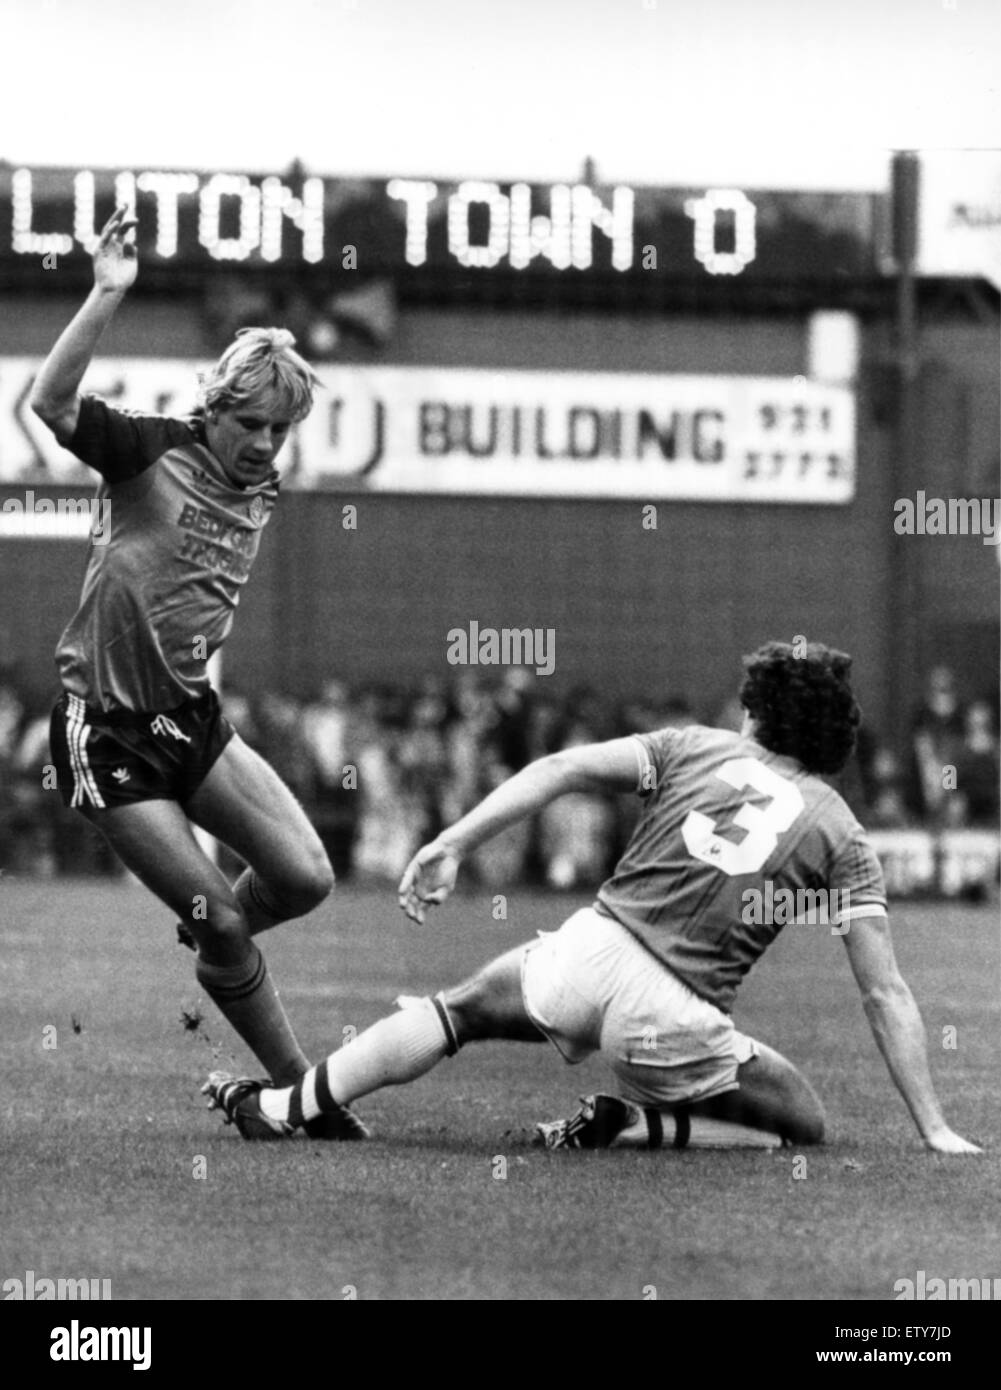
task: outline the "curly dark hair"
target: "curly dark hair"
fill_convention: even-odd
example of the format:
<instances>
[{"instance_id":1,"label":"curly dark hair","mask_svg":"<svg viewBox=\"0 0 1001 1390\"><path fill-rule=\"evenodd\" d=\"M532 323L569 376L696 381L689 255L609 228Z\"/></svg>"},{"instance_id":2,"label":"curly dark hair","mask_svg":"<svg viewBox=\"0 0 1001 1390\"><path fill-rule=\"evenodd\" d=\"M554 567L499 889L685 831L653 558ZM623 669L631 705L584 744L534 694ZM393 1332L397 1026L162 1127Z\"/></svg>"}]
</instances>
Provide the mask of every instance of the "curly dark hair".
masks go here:
<instances>
[{"instance_id":1,"label":"curly dark hair","mask_svg":"<svg viewBox=\"0 0 1001 1390\"><path fill-rule=\"evenodd\" d=\"M835 774L842 770L853 752L861 711L850 684L851 656L818 643L796 644L770 641L742 660L747 672L740 691L740 702L756 722L755 739L771 751L797 758L810 773Z\"/></svg>"}]
</instances>

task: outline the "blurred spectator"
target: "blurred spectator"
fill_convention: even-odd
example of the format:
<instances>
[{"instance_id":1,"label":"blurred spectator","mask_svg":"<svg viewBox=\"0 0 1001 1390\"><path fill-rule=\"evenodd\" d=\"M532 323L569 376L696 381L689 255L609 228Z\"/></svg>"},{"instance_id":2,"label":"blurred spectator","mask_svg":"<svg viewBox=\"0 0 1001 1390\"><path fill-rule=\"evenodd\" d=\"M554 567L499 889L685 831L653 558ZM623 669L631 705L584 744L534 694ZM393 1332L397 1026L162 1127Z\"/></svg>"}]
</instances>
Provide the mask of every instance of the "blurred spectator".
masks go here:
<instances>
[{"instance_id":1,"label":"blurred spectator","mask_svg":"<svg viewBox=\"0 0 1001 1390\"><path fill-rule=\"evenodd\" d=\"M429 691L418 696L411 710L407 727L398 739L398 760L402 791L416 812L413 833L418 846L435 838L444 827L450 766L445 731L450 707L443 695L436 691Z\"/></svg>"},{"instance_id":2,"label":"blurred spectator","mask_svg":"<svg viewBox=\"0 0 1001 1390\"><path fill-rule=\"evenodd\" d=\"M935 666L929 674L923 699L914 716L911 728L911 750L912 758L910 800L911 807L917 814L937 823L948 814L946 800L950 794L944 787L944 767L955 765L964 736L963 717L956 692L953 674L946 666Z\"/></svg>"},{"instance_id":3,"label":"blurred spectator","mask_svg":"<svg viewBox=\"0 0 1001 1390\"><path fill-rule=\"evenodd\" d=\"M976 701L967 708L964 721L964 737L956 758L956 791L950 794L956 810L949 818L951 824L962 824L980 827L996 827L999 816L999 749L992 708L986 701Z\"/></svg>"},{"instance_id":4,"label":"blurred spectator","mask_svg":"<svg viewBox=\"0 0 1001 1390\"><path fill-rule=\"evenodd\" d=\"M352 866L360 874L393 880L399 878L417 844L415 826L419 821L419 806L410 804L405 795L397 759L397 748L400 735L392 721L396 713L392 695L370 688L359 697L351 727L350 746L358 774L358 819Z\"/></svg>"},{"instance_id":5,"label":"blurred spectator","mask_svg":"<svg viewBox=\"0 0 1001 1390\"><path fill-rule=\"evenodd\" d=\"M554 751L564 721L564 717L561 704L555 697L544 694L536 697L530 711L528 727L528 747L529 761L533 761Z\"/></svg>"},{"instance_id":6,"label":"blurred spectator","mask_svg":"<svg viewBox=\"0 0 1001 1390\"><path fill-rule=\"evenodd\" d=\"M312 758L318 786L325 789L342 783L347 756L347 738L350 713L350 702L347 689L341 681L329 680L324 685L319 698L304 709L302 717L303 738Z\"/></svg>"},{"instance_id":7,"label":"blurred spectator","mask_svg":"<svg viewBox=\"0 0 1001 1390\"><path fill-rule=\"evenodd\" d=\"M518 667L504 669L499 687L495 696L496 719L492 735L492 740L499 763L513 772L518 771L530 761L529 733L532 701L531 691L535 679L531 671Z\"/></svg>"},{"instance_id":8,"label":"blurred spectator","mask_svg":"<svg viewBox=\"0 0 1001 1390\"><path fill-rule=\"evenodd\" d=\"M487 887L508 889L519 882L523 877L533 834L533 827L531 821L523 820L508 828L479 847L470 857L470 865L479 881ZM499 761L495 753L487 748L481 771L480 796L484 796L504 781L510 774L509 769Z\"/></svg>"},{"instance_id":9,"label":"blurred spectator","mask_svg":"<svg viewBox=\"0 0 1001 1390\"><path fill-rule=\"evenodd\" d=\"M256 751L260 750L261 738L255 722L251 701L242 691L233 686L228 685L224 688L222 699L225 714L243 740Z\"/></svg>"},{"instance_id":10,"label":"blurred spectator","mask_svg":"<svg viewBox=\"0 0 1001 1390\"><path fill-rule=\"evenodd\" d=\"M266 692L257 700L253 715L260 753L273 767L301 801L312 802L317 774L312 752L305 738L301 706L294 698L274 692Z\"/></svg>"},{"instance_id":11,"label":"blurred spectator","mask_svg":"<svg viewBox=\"0 0 1001 1390\"><path fill-rule=\"evenodd\" d=\"M545 880L552 888L571 889L582 883L597 885L605 875L612 854L615 825L615 814L606 797L586 792L572 792L545 806L538 819L541 856ZM599 736L592 726L579 717L566 727L558 745L560 750L595 742Z\"/></svg>"},{"instance_id":12,"label":"blurred spectator","mask_svg":"<svg viewBox=\"0 0 1001 1390\"><path fill-rule=\"evenodd\" d=\"M477 803L481 796L484 752L492 736L497 717L495 705L477 673L467 669L460 674L455 693L453 717L443 733L449 772L444 794L442 812L445 823L451 824Z\"/></svg>"},{"instance_id":13,"label":"blurred spectator","mask_svg":"<svg viewBox=\"0 0 1001 1390\"><path fill-rule=\"evenodd\" d=\"M868 807L863 816L865 827L875 829L894 829L906 827L911 819L909 815L904 794L904 779L898 759L889 748L877 746L872 754L870 765L870 788L868 800Z\"/></svg>"},{"instance_id":14,"label":"blurred spectator","mask_svg":"<svg viewBox=\"0 0 1001 1390\"><path fill-rule=\"evenodd\" d=\"M8 679L0 679L0 771L9 768L15 754L19 740L22 722L25 715L25 705L13 682Z\"/></svg>"},{"instance_id":15,"label":"blurred spectator","mask_svg":"<svg viewBox=\"0 0 1001 1390\"><path fill-rule=\"evenodd\" d=\"M302 737L312 765L313 777L313 795L307 809L326 849L336 876L345 877L350 874L358 808L357 776L351 773L349 749L349 731L351 704L347 687L339 680L327 680L318 700L305 708L302 720Z\"/></svg>"},{"instance_id":16,"label":"blurred spectator","mask_svg":"<svg viewBox=\"0 0 1001 1390\"><path fill-rule=\"evenodd\" d=\"M58 834L65 816L57 788L45 784L45 772L49 765L49 714L38 714L27 718L11 764L11 789L13 801L12 834L13 866L15 870L47 878L54 876L60 867L56 852Z\"/></svg>"},{"instance_id":17,"label":"blurred spectator","mask_svg":"<svg viewBox=\"0 0 1001 1390\"><path fill-rule=\"evenodd\" d=\"M564 712L565 728L557 741L560 747L567 746L567 731L573 726L582 726L589 730L593 739L599 741L612 736L615 732L611 711L595 690L589 686L577 686L569 692L564 702Z\"/></svg>"},{"instance_id":18,"label":"blurred spectator","mask_svg":"<svg viewBox=\"0 0 1001 1390\"><path fill-rule=\"evenodd\" d=\"M0 670L0 867L12 863L11 851L14 846L15 830L17 819L17 805L15 791L15 762L25 710L23 702L10 677Z\"/></svg>"}]
</instances>

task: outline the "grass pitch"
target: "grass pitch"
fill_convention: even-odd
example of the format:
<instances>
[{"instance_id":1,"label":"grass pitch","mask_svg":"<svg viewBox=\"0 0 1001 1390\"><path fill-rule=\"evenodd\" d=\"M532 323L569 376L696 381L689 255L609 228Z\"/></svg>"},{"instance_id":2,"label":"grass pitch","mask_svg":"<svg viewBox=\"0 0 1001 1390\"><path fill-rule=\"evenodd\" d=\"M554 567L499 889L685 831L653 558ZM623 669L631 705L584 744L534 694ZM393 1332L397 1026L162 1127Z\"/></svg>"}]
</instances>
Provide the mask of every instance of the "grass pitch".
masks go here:
<instances>
[{"instance_id":1,"label":"grass pitch","mask_svg":"<svg viewBox=\"0 0 1001 1390\"><path fill-rule=\"evenodd\" d=\"M108 1278L115 1299L697 1299L892 1299L898 1278L999 1276L1001 1137L997 1101L999 937L996 907L901 906L891 914L898 958L923 1010L936 1086L952 1126L988 1147L979 1160L927 1155L870 1037L842 944L825 926L789 926L745 984L735 1021L797 1062L816 1086L828 1110L829 1142L796 1166L798 1151L550 1154L530 1148L531 1123L570 1112L579 1094L610 1086L600 1063L569 1069L548 1045L489 1044L471 1047L412 1086L373 1095L356 1106L377 1135L369 1145L246 1144L205 1110L197 1087L214 1064L254 1073L252 1060L194 984L191 954L174 944L171 915L133 882L36 883L0 878L0 963L3 1167L0 1182L0 1278ZM458 896L420 929L405 922L390 890L348 886L316 913L261 940L306 1052L318 1058L389 1009L397 992L426 993L455 981L509 947L557 925L587 898L513 892L506 922L495 921L487 892Z\"/></svg>"}]
</instances>

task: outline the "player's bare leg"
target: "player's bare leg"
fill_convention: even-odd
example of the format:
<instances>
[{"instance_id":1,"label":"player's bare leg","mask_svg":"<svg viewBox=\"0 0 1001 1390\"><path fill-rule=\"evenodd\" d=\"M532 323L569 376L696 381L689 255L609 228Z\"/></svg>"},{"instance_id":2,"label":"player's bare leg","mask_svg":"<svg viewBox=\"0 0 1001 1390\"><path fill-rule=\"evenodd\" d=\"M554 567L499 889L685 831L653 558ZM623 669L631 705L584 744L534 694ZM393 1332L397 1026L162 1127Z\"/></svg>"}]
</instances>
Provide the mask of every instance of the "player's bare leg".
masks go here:
<instances>
[{"instance_id":1,"label":"player's bare leg","mask_svg":"<svg viewBox=\"0 0 1001 1390\"><path fill-rule=\"evenodd\" d=\"M264 1088L251 1097L234 1091L228 1093L279 1127L295 1128L385 1086L411 1083L468 1042L491 1039L542 1042L544 1038L525 1010L521 988L521 965L525 947L519 947L494 961L468 980L432 998L400 996L399 1011L380 1020L308 1072L295 1085L281 1089ZM229 1113L226 1087L233 1079L215 1075L204 1090Z\"/></svg>"},{"instance_id":2,"label":"player's bare leg","mask_svg":"<svg viewBox=\"0 0 1001 1390\"><path fill-rule=\"evenodd\" d=\"M738 1089L692 1105L690 1113L776 1134L786 1142L801 1145L814 1145L824 1142L825 1116L821 1102L810 1084L794 1065L772 1048L757 1042L758 1055L738 1067Z\"/></svg>"},{"instance_id":3,"label":"player's bare leg","mask_svg":"<svg viewBox=\"0 0 1001 1390\"><path fill-rule=\"evenodd\" d=\"M126 866L189 927L198 947L197 979L273 1078L290 1082L307 1070L308 1062L297 1043L258 948L252 941L245 917L230 883L198 846L184 812L174 801L153 800L87 813Z\"/></svg>"},{"instance_id":4,"label":"player's bare leg","mask_svg":"<svg viewBox=\"0 0 1001 1390\"><path fill-rule=\"evenodd\" d=\"M192 797L185 803L184 810L191 820L235 851L248 865L232 887L251 935L308 912L328 896L335 880L322 842L297 799L269 764L234 735Z\"/></svg>"},{"instance_id":5,"label":"player's bare leg","mask_svg":"<svg viewBox=\"0 0 1001 1390\"><path fill-rule=\"evenodd\" d=\"M513 949L491 962L467 981L444 992L442 998L452 1021L459 1046L478 1040L508 1040L544 1043L545 1038L525 1009L522 990L522 964L526 947L522 946Z\"/></svg>"},{"instance_id":6,"label":"player's bare leg","mask_svg":"<svg viewBox=\"0 0 1001 1390\"><path fill-rule=\"evenodd\" d=\"M614 1096L597 1095L583 1098L582 1110L569 1119L550 1122L537 1126L540 1142L551 1148L659 1147L766 1148L784 1144L811 1145L823 1143L825 1119L821 1102L805 1077L783 1055L761 1043L755 1044L759 1054L737 1068L738 1089L705 1100L661 1108Z\"/></svg>"}]
</instances>

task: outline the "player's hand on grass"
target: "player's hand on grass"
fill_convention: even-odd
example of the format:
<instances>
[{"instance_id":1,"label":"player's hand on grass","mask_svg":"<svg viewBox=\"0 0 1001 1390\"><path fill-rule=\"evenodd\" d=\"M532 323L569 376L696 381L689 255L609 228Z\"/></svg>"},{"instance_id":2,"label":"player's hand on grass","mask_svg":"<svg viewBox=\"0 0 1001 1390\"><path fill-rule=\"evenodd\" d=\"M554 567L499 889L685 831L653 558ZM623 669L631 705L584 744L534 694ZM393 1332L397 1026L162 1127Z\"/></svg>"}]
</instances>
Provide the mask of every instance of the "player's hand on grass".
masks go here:
<instances>
[{"instance_id":1,"label":"player's hand on grass","mask_svg":"<svg viewBox=\"0 0 1001 1390\"><path fill-rule=\"evenodd\" d=\"M966 1140L951 1130L946 1128L925 1138L926 1147L933 1152L962 1155L983 1153L982 1149L976 1145Z\"/></svg>"},{"instance_id":2,"label":"player's hand on grass","mask_svg":"<svg viewBox=\"0 0 1001 1390\"><path fill-rule=\"evenodd\" d=\"M128 215L128 209L124 204L117 208L102 230L93 254L95 285L102 290L119 293L128 290L135 281L138 267L137 252L132 233L137 225L136 217Z\"/></svg>"},{"instance_id":3,"label":"player's hand on grass","mask_svg":"<svg viewBox=\"0 0 1001 1390\"><path fill-rule=\"evenodd\" d=\"M418 851L405 870L398 889L400 907L412 921L423 924L426 908L443 902L454 887L460 863L459 855L445 843L435 841Z\"/></svg>"}]
</instances>

